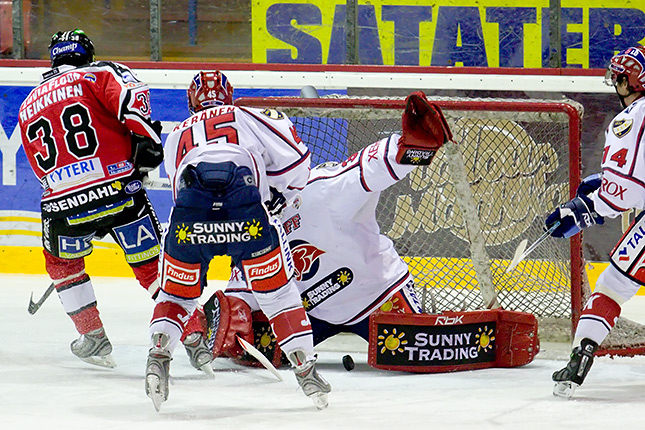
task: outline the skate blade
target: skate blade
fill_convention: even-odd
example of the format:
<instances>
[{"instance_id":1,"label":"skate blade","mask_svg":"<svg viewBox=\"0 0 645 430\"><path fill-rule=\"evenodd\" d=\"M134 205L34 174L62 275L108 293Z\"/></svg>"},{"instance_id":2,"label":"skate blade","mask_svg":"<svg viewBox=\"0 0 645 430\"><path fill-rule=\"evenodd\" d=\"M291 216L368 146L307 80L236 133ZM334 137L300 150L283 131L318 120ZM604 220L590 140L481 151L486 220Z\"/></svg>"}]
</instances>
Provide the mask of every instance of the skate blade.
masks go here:
<instances>
[{"instance_id":1,"label":"skate blade","mask_svg":"<svg viewBox=\"0 0 645 430\"><path fill-rule=\"evenodd\" d=\"M572 397L576 389L580 385L569 381L556 382L556 383L553 389L553 395L557 397L566 398L568 399Z\"/></svg>"},{"instance_id":2,"label":"skate blade","mask_svg":"<svg viewBox=\"0 0 645 430\"><path fill-rule=\"evenodd\" d=\"M207 375L214 378L215 374L211 365L212 362L207 362L209 363L206 363L199 368L202 371Z\"/></svg>"},{"instance_id":3,"label":"skate blade","mask_svg":"<svg viewBox=\"0 0 645 430\"><path fill-rule=\"evenodd\" d=\"M161 404L166 400L165 396L159 391L160 385L160 378L156 375L148 375L146 378L146 391L147 395L152 401L156 412L160 411Z\"/></svg>"},{"instance_id":4,"label":"skate blade","mask_svg":"<svg viewBox=\"0 0 645 430\"><path fill-rule=\"evenodd\" d=\"M312 400L317 409L321 410L327 408L328 404L328 398L327 393L321 393L323 392L319 393L315 393L309 396Z\"/></svg>"},{"instance_id":5,"label":"skate blade","mask_svg":"<svg viewBox=\"0 0 645 430\"><path fill-rule=\"evenodd\" d=\"M89 364L107 368L115 368L116 364L110 353L109 355L103 356L92 356L84 358L79 358L83 361Z\"/></svg>"}]
</instances>

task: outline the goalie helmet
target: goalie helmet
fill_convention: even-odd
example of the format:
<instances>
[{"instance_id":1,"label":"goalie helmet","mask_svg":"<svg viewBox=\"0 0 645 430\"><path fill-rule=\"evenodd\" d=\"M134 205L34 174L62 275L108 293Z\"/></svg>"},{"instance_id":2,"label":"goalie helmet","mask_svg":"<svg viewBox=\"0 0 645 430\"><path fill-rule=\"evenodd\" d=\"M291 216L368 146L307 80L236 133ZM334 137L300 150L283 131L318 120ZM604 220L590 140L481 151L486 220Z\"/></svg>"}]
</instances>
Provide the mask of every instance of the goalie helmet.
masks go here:
<instances>
[{"instance_id":1,"label":"goalie helmet","mask_svg":"<svg viewBox=\"0 0 645 430\"><path fill-rule=\"evenodd\" d=\"M189 111L193 114L207 108L220 105L231 105L233 102L233 88L224 74L219 71L209 72L201 71L195 75L187 91L188 105Z\"/></svg>"},{"instance_id":2,"label":"goalie helmet","mask_svg":"<svg viewBox=\"0 0 645 430\"><path fill-rule=\"evenodd\" d=\"M645 91L645 47L641 46L628 48L611 58L605 77L605 83L611 86L615 86L619 76L623 75L627 76L628 84L632 89L632 91L639 92Z\"/></svg>"},{"instance_id":3,"label":"goalie helmet","mask_svg":"<svg viewBox=\"0 0 645 430\"><path fill-rule=\"evenodd\" d=\"M81 28L69 31L59 31L52 36L49 47L52 68L57 67L64 64L71 65L78 67L93 62L95 58L95 51L93 43Z\"/></svg>"}]
</instances>

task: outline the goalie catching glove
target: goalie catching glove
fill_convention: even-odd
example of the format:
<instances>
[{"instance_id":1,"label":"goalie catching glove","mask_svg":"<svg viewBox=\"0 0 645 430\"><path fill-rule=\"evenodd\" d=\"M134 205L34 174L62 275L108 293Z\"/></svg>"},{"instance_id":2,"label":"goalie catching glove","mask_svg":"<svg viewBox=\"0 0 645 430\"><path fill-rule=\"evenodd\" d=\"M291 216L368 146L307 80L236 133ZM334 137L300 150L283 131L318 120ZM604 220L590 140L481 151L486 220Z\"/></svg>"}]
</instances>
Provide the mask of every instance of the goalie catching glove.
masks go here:
<instances>
[{"instance_id":1,"label":"goalie catching glove","mask_svg":"<svg viewBox=\"0 0 645 430\"><path fill-rule=\"evenodd\" d=\"M428 101L424 93L420 91L412 92L407 98L405 110L402 117L402 135L399 140L396 161L401 164L429 165L436 153L443 144L452 139L452 134L440 108L435 104Z\"/></svg>"},{"instance_id":2,"label":"goalie catching glove","mask_svg":"<svg viewBox=\"0 0 645 430\"><path fill-rule=\"evenodd\" d=\"M559 238L568 238L578 233L583 229L596 224L604 224L604 218L598 214L595 210L594 204L589 195L599 188L602 180L600 174L595 174L584 179L579 186L577 190L577 196L571 200L561 205L552 213L547 218L545 223L548 230L557 222L561 223L550 235Z\"/></svg>"}]
</instances>

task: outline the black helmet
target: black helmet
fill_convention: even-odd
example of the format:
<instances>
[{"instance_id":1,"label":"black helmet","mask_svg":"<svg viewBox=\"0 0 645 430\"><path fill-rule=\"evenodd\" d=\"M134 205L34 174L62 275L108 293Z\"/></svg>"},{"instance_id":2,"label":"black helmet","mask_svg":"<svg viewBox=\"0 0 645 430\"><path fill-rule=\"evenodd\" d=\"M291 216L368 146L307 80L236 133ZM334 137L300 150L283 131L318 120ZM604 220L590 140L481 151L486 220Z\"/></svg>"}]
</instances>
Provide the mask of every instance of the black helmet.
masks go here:
<instances>
[{"instance_id":1,"label":"black helmet","mask_svg":"<svg viewBox=\"0 0 645 430\"><path fill-rule=\"evenodd\" d=\"M64 64L76 66L81 66L94 61L95 52L93 43L81 28L69 31L60 31L53 35L49 47L52 67L57 67Z\"/></svg>"}]
</instances>

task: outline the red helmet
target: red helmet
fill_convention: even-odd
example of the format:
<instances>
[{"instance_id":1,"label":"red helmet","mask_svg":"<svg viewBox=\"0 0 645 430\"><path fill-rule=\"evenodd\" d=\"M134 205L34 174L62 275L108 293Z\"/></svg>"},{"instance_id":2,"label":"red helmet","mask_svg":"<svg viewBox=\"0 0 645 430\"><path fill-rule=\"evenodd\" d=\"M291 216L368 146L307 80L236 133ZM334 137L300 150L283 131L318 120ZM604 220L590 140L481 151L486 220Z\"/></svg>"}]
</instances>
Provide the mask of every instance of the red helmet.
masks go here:
<instances>
[{"instance_id":1,"label":"red helmet","mask_svg":"<svg viewBox=\"0 0 645 430\"><path fill-rule=\"evenodd\" d=\"M617 76L623 75L627 76L629 86L633 87L635 92L645 91L645 47L641 46L628 48L611 58L605 78L606 85L616 85Z\"/></svg>"},{"instance_id":2,"label":"red helmet","mask_svg":"<svg viewBox=\"0 0 645 430\"><path fill-rule=\"evenodd\" d=\"M188 107L191 113L194 113L210 107L221 105L231 105L233 102L233 88L224 74L219 71L209 72L201 71L195 75L187 91Z\"/></svg>"}]
</instances>

